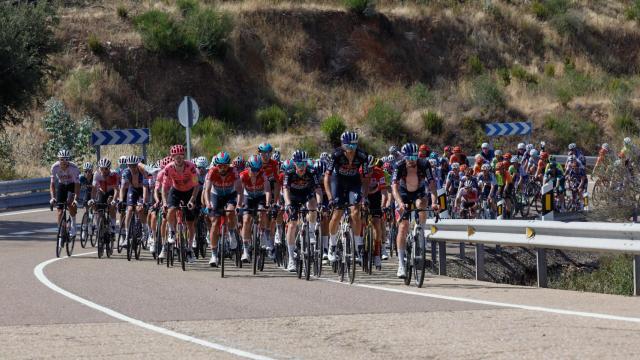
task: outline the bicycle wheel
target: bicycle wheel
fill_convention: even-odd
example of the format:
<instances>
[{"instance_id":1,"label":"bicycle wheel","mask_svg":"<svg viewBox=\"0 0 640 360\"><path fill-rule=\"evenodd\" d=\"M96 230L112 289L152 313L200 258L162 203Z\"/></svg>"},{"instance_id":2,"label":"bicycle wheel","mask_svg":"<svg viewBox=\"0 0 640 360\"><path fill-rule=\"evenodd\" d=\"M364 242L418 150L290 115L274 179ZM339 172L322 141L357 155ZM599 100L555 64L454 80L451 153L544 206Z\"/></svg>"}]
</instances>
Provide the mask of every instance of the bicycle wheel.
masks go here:
<instances>
[{"instance_id":1,"label":"bicycle wheel","mask_svg":"<svg viewBox=\"0 0 640 360\"><path fill-rule=\"evenodd\" d=\"M363 264L366 264L366 272L371 276L374 265L374 247L373 230L371 226L367 226L366 230L365 241L365 249L363 261Z\"/></svg>"},{"instance_id":2,"label":"bicycle wheel","mask_svg":"<svg viewBox=\"0 0 640 360\"><path fill-rule=\"evenodd\" d=\"M107 236L103 239L105 242L105 251L108 258L112 257L113 251L113 249L114 235L109 231L109 227L108 229L106 225L104 228L105 236Z\"/></svg>"},{"instance_id":3,"label":"bicycle wheel","mask_svg":"<svg viewBox=\"0 0 640 360\"><path fill-rule=\"evenodd\" d=\"M346 273L346 263L344 245L343 247L344 242L344 238L341 236L336 246L336 272L338 273L340 282L344 282L345 277Z\"/></svg>"},{"instance_id":4,"label":"bicycle wheel","mask_svg":"<svg viewBox=\"0 0 640 360\"><path fill-rule=\"evenodd\" d=\"M167 261L167 267L173 267L175 258L174 249L174 244L167 243L167 249L166 253Z\"/></svg>"},{"instance_id":5,"label":"bicycle wheel","mask_svg":"<svg viewBox=\"0 0 640 360\"><path fill-rule=\"evenodd\" d=\"M196 251L196 256L198 252L199 252L202 259L206 259L207 251L207 239L206 241L207 233L207 228L205 220L201 217L199 223L199 236L197 237L197 241L198 251Z\"/></svg>"},{"instance_id":6,"label":"bicycle wheel","mask_svg":"<svg viewBox=\"0 0 640 360\"><path fill-rule=\"evenodd\" d=\"M392 257L392 253L396 252L395 253L396 258L398 255L397 243L396 242L398 228L397 230L397 225L394 221L391 226L390 239L390 246L391 250L389 256Z\"/></svg>"},{"instance_id":7,"label":"bicycle wheel","mask_svg":"<svg viewBox=\"0 0 640 360\"><path fill-rule=\"evenodd\" d=\"M95 223L94 225L94 220L96 215L94 212L90 212L89 219L89 241L92 247L95 247L97 242L97 230L99 229Z\"/></svg>"},{"instance_id":8,"label":"bicycle wheel","mask_svg":"<svg viewBox=\"0 0 640 360\"><path fill-rule=\"evenodd\" d=\"M64 235L66 224L64 217L64 216L62 216L58 226L58 229L56 239L56 257L60 257L62 250L62 249L65 245L65 239Z\"/></svg>"},{"instance_id":9,"label":"bicycle wheel","mask_svg":"<svg viewBox=\"0 0 640 360\"><path fill-rule=\"evenodd\" d=\"M122 252L123 246L121 246L121 240L126 237L126 232L123 224L120 224L117 241L116 245L118 254L119 254Z\"/></svg>"},{"instance_id":10,"label":"bicycle wheel","mask_svg":"<svg viewBox=\"0 0 640 360\"><path fill-rule=\"evenodd\" d=\"M126 236L126 248L127 261L131 261L132 256L133 252L133 246L136 245L135 242L136 241L135 226L136 216L134 212L131 217L128 227L128 236Z\"/></svg>"},{"instance_id":11,"label":"bicycle wheel","mask_svg":"<svg viewBox=\"0 0 640 360\"><path fill-rule=\"evenodd\" d=\"M308 225L304 227L303 236L303 257L305 276L305 280L310 280L311 271L312 255L312 250L310 242L309 230Z\"/></svg>"},{"instance_id":12,"label":"bicycle wheel","mask_svg":"<svg viewBox=\"0 0 640 360\"><path fill-rule=\"evenodd\" d=\"M103 218L99 217L97 221L97 227L98 231L96 235L97 240L98 238L97 245L97 255L99 259L103 257L103 255L105 248L104 235L105 237L105 229L103 229Z\"/></svg>"},{"instance_id":13,"label":"bicycle wheel","mask_svg":"<svg viewBox=\"0 0 640 360\"><path fill-rule=\"evenodd\" d=\"M180 225L182 226L179 226L178 234L178 238L177 239L179 243L179 256L181 267L183 271L186 271L187 251L187 241L185 238L185 232L184 225Z\"/></svg>"},{"instance_id":14,"label":"bicycle wheel","mask_svg":"<svg viewBox=\"0 0 640 360\"><path fill-rule=\"evenodd\" d=\"M69 257L72 256L75 244L75 241L76 237L74 236L70 236L69 230L72 228L72 225L70 217L67 217L66 223L67 222L66 230L64 235L66 238L66 245L65 243L66 248L66 252Z\"/></svg>"},{"instance_id":15,"label":"bicycle wheel","mask_svg":"<svg viewBox=\"0 0 640 360\"><path fill-rule=\"evenodd\" d=\"M258 258L260 255L260 234L259 229L258 231L254 231L252 235L253 259L252 258L253 263L252 265L253 271L253 275L257 275L258 262ZM258 229L253 229L256 230Z\"/></svg>"},{"instance_id":16,"label":"bicycle wheel","mask_svg":"<svg viewBox=\"0 0 640 360\"><path fill-rule=\"evenodd\" d=\"M356 262L357 258L356 254L357 250L355 243L355 239L349 232L345 233L345 237L347 240L347 252L346 250L347 258L347 268L349 279L351 285L355 280L355 276L357 263Z\"/></svg>"},{"instance_id":17,"label":"bicycle wheel","mask_svg":"<svg viewBox=\"0 0 640 360\"><path fill-rule=\"evenodd\" d=\"M314 260L316 272L315 270L315 277L320 278L322 274L323 258L323 247L321 233L319 230L316 238L315 255L316 253L315 262Z\"/></svg>"},{"instance_id":18,"label":"bicycle wheel","mask_svg":"<svg viewBox=\"0 0 640 360\"><path fill-rule=\"evenodd\" d=\"M89 232L89 215L88 211L85 211L81 221L80 242L82 248L86 248L86 244L88 240Z\"/></svg>"},{"instance_id":19,"label":"bicycle wheel","mask_svg":"<svg viewBox=\"0 0 640 360\"><path fill-rule=\"evenodd\" d=\"M407 237L406 248L407 246L406 252L405 259L404 259L406 275L404 279L405 286L411 284L411 279L413 268L414 257L413 246L413 240L409 234Z\"/></svg>"},{"instance_id":20,"label":"bicycle wheel","mask_svg":"<svg viewBox=\"0 0 640 360\"><path fill-rule=\"evenodd\" d=\"M134 250L134 256L136 260L140 260L140 256L143 246L147 249L146 245L143 245L143 239L141 238L147 238L148 241L148 237L142 235L142 225L140 222L136 222L135 227L135 241L133 242Z\"/></svg>"},{"instance_id":21,"label":"bicycle wheel","mask_svg":"<svg viewBox=\"0 0 640 360\"><path fill-rule=\"evenodd\" d=\"M226 253L226 248L227 236L226 231L223 231L219 238L218 246L219 258L218 258L220 269L221 267L221 278L224 278L225 263ZM241 245L237 244L237 248Z\"/></svg>"},{"instance_id":22,"label":"bicycle wheel","mask_svg":"<svg viewBox=\"0 0 640 360\"><path fill-rule=\"evenodd\" d=\"M423 284L425 276L426 264L426 242L421 229L417 234L417 238L415 243L413 247L413 260L414 276L415 282L417 287L421 288Z\"/></svg>"}]
</instances>

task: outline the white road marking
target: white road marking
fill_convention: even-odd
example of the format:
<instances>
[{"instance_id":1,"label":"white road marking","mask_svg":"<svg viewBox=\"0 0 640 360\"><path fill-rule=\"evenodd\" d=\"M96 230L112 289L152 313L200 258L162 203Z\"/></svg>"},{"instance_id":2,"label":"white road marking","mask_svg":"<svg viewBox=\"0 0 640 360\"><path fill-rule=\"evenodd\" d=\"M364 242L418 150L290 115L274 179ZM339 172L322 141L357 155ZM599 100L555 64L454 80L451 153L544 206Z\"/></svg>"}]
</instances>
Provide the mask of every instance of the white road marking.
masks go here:
<instances>
[{"instance_id":1,"label":"white road marking","mask_svg":"<svg viewBox=\"0 0 640 360\"><path fill-rule=\"evenodd\" d=\"M44 269L47 265L65 258L53 258L37 265L34 269L34 274L39 281L52 290L66 297L105 314L136 326L185 341L197 344L212 349L229 353L244 358L260 360L271 360L271 358L226 346L197 338L154 325L146 323L140 320L132 318L123 314L85 299L59 287L50 281L44 274ZM94 254L97 252L90 252L74 255L73 256L81 256Z\"/></svg>"},{"instance_id":2,"label":"white road marking","mask_svg":"<svg viewBox=\"0 0 640 360\"><path fill-rule=\"evenodd\" d=\"M362 284L355 283L351 284L331 279L320 278L320 280L328 282L365 288L402 294L432 298L436 299L477 304L491 306L520 309L524 310L575 316L608 320L621 321L627 322L640 323L640 318L636 317L629 317L606 314L577 311L519 304L508 303L491 301L460 297L442 295L423 292L418 292L384 287L382 286Z\"/></svg>"},{"instance_id":3,"label":"white road marking","mask_svg":"<svg viewBox=\"0 0 640 360\"><path fill-rule=\"evenodd\" d=\"M30 235L35 233L32 231L21 231L19 232L9 233L9 235Z\"/></svg>"},{"instance_id":4,"label":"white road marking","mask_svg":"<svg viewBox=\"0 0 640 360\"><path fill-rule=\"evenodd\" d=\"M12 216L17 215L32 213L48 211L50 211L49 207L45 209L37 209L27 210L21 211L7 212L0 213L0 217Z\"/></svg>"},{"instance_id":5,"label":"white road marking","mask_svg":"<svg viewBox=\"0 0 640 360\"><path fill-rule=\"evenodd\" d=\"M52 228L48 228L42 229L34 230L34 232L39 233L57 233L58 229L57 227L50 227Z\"/></svg>"}]
</instances>

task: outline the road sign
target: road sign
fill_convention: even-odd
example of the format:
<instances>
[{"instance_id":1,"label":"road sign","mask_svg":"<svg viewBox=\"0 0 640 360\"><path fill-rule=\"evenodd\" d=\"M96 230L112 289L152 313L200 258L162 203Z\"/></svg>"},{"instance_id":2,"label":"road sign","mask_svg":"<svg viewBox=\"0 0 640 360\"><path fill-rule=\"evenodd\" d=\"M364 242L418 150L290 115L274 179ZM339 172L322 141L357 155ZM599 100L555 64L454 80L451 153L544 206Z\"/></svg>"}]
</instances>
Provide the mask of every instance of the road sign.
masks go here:
<instances>
[{"instance_id":1,"label":"road sign","mask_svg":"<svg viewBox=\"0 0 640 360\"><path fill-rule=\"evenodd\" d=\"M148 144L150 139L148 127L141 129L123 129L111 130L93 131L91 138L91 146L111 145L132 144Z\"/></svg>"},{"instance_id":2,"label":"road sign","mask_svg":"<svg viewBox=\"0 0 640 360\"><path fill-rule=\"evenodd\" d=\"M195 100L189 96L185 96L178 109L178 117L180 122L186 129L187 158L191 160L191 156L190 131L191 127L197 123L199 116L199 109L197 104Z\"/></svg>"},{"instance_id":3,"label":"road sign","mask_svg":"<svg viewBox=\"0 0 640 360\"><path fill-rule=\"evenodd\" d=\"M532 122L515 122L513 123L493 123L485 125L485 131L487 136L497 136L520 135L530 135L532 131Z\"/></svg>"},{"instance_id":4,"label":"road sign","mask_svg":"<svg viewBox=\"0 0 640 360\"><path fill-rule=\"evenodd\" d=\"M188 128L196 124L199 118L199 108L195 100L189 96L185 96L179 107L178 112L178 117L181 124L186 128Z\"/></svg>"}]
</instances>

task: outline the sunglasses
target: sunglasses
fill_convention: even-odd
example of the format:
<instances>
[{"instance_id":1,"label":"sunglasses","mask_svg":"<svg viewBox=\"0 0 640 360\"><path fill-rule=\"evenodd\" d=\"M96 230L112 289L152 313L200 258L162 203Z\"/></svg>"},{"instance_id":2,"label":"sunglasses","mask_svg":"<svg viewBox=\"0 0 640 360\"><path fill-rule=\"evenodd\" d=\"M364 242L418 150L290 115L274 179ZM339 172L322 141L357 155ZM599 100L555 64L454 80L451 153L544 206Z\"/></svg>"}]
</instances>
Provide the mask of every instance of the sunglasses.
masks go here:
<instances>
[{"instance_id":1,"label":"sunglasses","mask_svg":"<svg viewBox=\"0 0 640 360\"><path fill-rule=\"evenodd\" d=\"M410 156L405 156L405 159L408 161L417 161L418 157L417 155L412 155Z\"/></svg>"},{"instance_id":2,"label":"sunglasses","mask_svg":"<svg viewBox=\"0 0 640 360\"><path fill-rule=\"evenodd\" d=\"M305 161L301 161L299 162L295 162L295 166L298 167L305 167L307 166L307 162Z\"/></svg>"},{"instance_id":3,"label":"sunglasses","mask_svg":"<svg viewBox=\"0 0 640 360\"><path fill-rule=\"evenodd\" d=\"M349 149L350 150L355 150L357 148L357 144L344 144L345 148Z\"/></svg>"}]
</instances>

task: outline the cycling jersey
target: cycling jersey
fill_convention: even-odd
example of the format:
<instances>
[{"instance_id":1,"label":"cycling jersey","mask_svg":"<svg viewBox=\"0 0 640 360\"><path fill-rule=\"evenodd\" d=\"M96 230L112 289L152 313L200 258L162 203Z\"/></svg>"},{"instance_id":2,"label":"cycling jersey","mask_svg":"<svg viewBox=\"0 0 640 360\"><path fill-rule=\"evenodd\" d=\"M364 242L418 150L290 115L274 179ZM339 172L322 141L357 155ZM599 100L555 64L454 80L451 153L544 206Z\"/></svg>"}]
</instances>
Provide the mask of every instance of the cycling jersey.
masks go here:
<instances>
[{"instance_id":1,"label":"cycling jersey","mask_svg":"<svg viewBox=\"0 0 640 360\"><path fill-rule=\"evenodd\" d=\"M133 172L128 168L122 172L121 179L121 184L123 187L130 184L132 185L129 187L137 188L141 188L144 184L144 175L142 171L138 167L136 176Z\"/></svg>"},{"instance_id":2,"label":"cycling jersey","mask_svg":"<svg viewBox=\"0 0 640 360\"><path fill-rule=\"evenodd\" d=\"M236 183L240 176L232 169L228 169L226 173L222 175L218 166L214 166L207 172L206 179L212 184L211 189L211 193L220 196L225 196L236 192L235 187Z\"/></svg>"},{"instance_id":3,"label":"cycling jersey","mask_svg":"<svg viewBox=\"0 0 640 360\"><path fill-rule=\"evenodd\" d=\"M362 174L366 176L369 172L367 164L367 155L364 151L357 149L355 154L351 163L349 161L344 150L341 148L337 148L329 158L327 165L327 171L336 174L340 177L360 181L360 169L362 166Z\"/></svg>"},{"instance_id":4,"label":"cycling jersey","mask_svg":"<svg viewBox=\"0 0 640 360\"><path fill-rule=\"evenodd\" d=\"M279 169L278 163L277 161L273 159L269 159L268 162L264 162L262 166L262 170L269 181L275 181L278 179Z\"/></svg>"},{"instance_id":5,"label":"cycling jersey","mask_svg":"<svg viewBox=\"0 0 640 360\"><path fill-rule=\"evenodd\" d=\"M500 186L510 185L513 181L511 174L507 171L503 172L497 171L495 175L497 185Z\"/></svg>"},{"instance_id":6,"label":"cycling jersey","mask_svg":"<svg viewBox=\"0 0 640 360\"><path fill-rule=\"evenodd\" d=\"M417 171L419 187L424 187L425 181L428 185L428 183L434 180L432 170L430 165L427 159L418 159L416 166L417 166ZM403 161L398 162L393 174L392 179L392 184L399 184L400 188L406 189L407 164L405 160L401 160Z\"/></svg>"},{"instance_id":7,"label":"cycling jersey","mask_svg":"<svg viewBox=\"0 0 640 360\"><path fill-rule=\"evenodd\" d=\"M459 188L460 182L461 180L459 171L451 170L447 175L445 184L449 184L454 188L452 189L456 190Z\"/></svg>"},{"instance_id":8,"label":"cycling jersey","mask_svg":"<svg viewBox=\"0 0 640 360\"><path fill-rule=\"evenodd\" d=\"M468 188L462 187L458 193L457 197L463 201L466 202L470 203L474 203L478 201L478 193L477 189L473 188Z\"/></svg>"},{"instance_id":9,"label":"cycling jersey","mask_svg":"<svg viewBox=\"0 0 640 360\"><path fill-rule=\"evenodd\" d=\"M53 182L57 182L57 184L62 185L74 184L79 183L80 172L77 166L73 162L68 162L67 168L63 170L59 161L52 165L51 170L51 175L50 177Z\"/></svg>"},{"instance_id":10,"label":"cycling jersey","mask_svg":"<svg viewBox=\"0 0 640 360\"><path fill-rule=\"evenodd\" d=\"M386 173L379 167L374 167L371 172L369 186L369 190L368 194L371 195L380 191L384 190L386 187ZM360 171L362 175L362 170L360 170Z\"/></svg>"},{"instance_id":11,"label":"cycling jersey","mask_svg":"<svg viewBox=\"0 0 640 360\"><path fill-rule=\"evenodd\" d=\"M245 195L251 197L259 197L264 195L270 190L268 178L262 169L252 178L252 175L250 169L246 169L240 173L240 179L243 186Z\"/></svg>"},{"instance_id":12,"label":"cycling jersey","mask_svg":"<svg viewBox=\"0 0 640 360\"><path fill-rule=\"evenodd\" d=\"M464 164L468 165L468 163L467 158L465 154L460 153L458 154L452 154L449 159L449 162L450 164L457 163L461 165Z\"/></svg>"},{"instance_id":13,"label":"cycling jersey","mask_svg":"<svg viewBox=\"0 0 640 360\"><path fill-rule=\"evenodd\" d=\"M185 192L190 190L199 185L196 167L191 161L184 161L183 169L180 173L177 168L175 162L172 162L165 167L164 181L169 183L170 186L181 192Z\"/></svg>"},{"instance_id":14,"label":"cycling jersey","mask_svg":"<svg viewBox=\"0 0 640 360\"><path fill-rule=\"evenodd\" d=\"M320 185L314 169L308 166L307 167L304 174L300 175L296 172L295 168L288 170L285 174L284 178L283 187L289 189L292 193L297 194L308 194L314 191L320 187Z\"/></svg>"},{"instance_id":15,"label":"cycling jersey","mask_svg":"<svg viewBox=\"0 0 640 360\"><path fill-rule=\"evenodd\" d=\"M160 191L164 190L168 191L169 190L171 186L170 182L166 181L165 180L165 169L162 169L157 175L156 179L155 188L156 191Z\"/></svg>"},{"instance_id":16,"label":"cycling jersey","mask_svg":"<svg viewBox=\"0 0 640 360\"><path fill-rule=\"evenodd\" d=\"M111 170L107 176L103 176L99 170L94 173L92 185L97 188L100 192L106 193L117 188L119 181L119 177L117 173Z\"/></svg>"}]
</instances>

